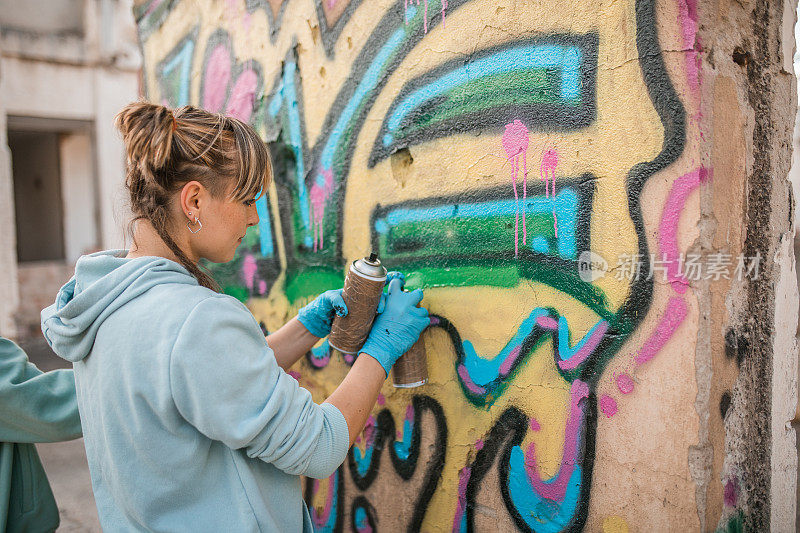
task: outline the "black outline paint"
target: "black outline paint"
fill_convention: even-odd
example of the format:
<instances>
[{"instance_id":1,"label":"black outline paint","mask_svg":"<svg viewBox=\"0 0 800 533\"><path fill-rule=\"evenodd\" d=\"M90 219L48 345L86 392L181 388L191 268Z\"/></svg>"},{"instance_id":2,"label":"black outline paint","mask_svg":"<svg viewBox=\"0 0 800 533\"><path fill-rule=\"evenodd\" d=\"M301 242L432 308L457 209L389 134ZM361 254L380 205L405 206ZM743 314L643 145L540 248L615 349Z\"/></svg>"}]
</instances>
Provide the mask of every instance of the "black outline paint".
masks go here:
<instances>
[{"instance_id":1,"label":"black outline paint","mask_svg":"<svg viewBox=\"0 0 800 533\"><path fill-rule=\"evenodd\" d=\"M406 482L414 476L418 463L420 452L423 410L429 412L435 419L437 431L433 455L428 462L422 486L419 491L419 495L414 503L414 510L407 529L410 532L420 531L421 525L440 479L444 466L448 435L447 424L443 409L436 400L428 396L416 395L412 400L414 415L411 446L408 459L404 461L398 457L392 444L395 440L396 430L395 421L388 409L382 410L378 415L375 429L376 433L373 445L373 454L366 474L362 477L358 474L352 447L348 453L348 468L351 478L358 489L364 492L370 488L378 474L383 449L388 447L391 463L396 473Z\"/></svg>"}]
</instances>

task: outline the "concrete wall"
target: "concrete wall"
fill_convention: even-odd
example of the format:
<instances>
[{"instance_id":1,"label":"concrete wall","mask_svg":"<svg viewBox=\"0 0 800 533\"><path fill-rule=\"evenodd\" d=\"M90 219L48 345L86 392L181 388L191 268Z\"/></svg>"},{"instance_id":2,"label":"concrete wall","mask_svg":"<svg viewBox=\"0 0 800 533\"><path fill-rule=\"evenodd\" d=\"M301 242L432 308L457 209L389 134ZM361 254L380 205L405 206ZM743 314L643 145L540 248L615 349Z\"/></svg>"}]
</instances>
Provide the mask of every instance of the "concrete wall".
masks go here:
<instances>
[{"instance_id":1,"label":"concrete wall","mask_svg":"<svg viewBox=\"0 0 800 533\"><path fill-rule=\"evenodd\" d=\"M23 331L38 329L38 305L45 296L41 291L50 290L49 299L54 295L51 287L61 285L67 278L39 279L35 276L70 272L74 261L83 253L101 248L120 248L124 246L124 227L129 217L124 195L124 148L112 121L121 107L139 97L141 58L136 39L136 28L130 11L132 0L70 0L19 2L0 0L0 107L2 134L0 145L5 147L6 125L14 131L35 131L59 134L63 211L64 259L57 264L33 265L22 277L32 284L20 288L15 257L15 240L0 239L0 266L9 296L0 303L0 328L18 320ZM7 196L0 197L0 209L12 216L0 231L15 234L13 205L6 211ZM11 174L0 173L0 188L13 192ZM49 209L36 214L34 218L60 216ZM19 305L13 296L21 290L25 299ZM16 327L6 326L7 335L14 336ZM23 231L26 240L36 238Z\"/></svg>"},{"instance_id":2,"label":"concrete wall","mask_svg":"<svg viewBox=\"0 0 800 533\"><path fill-rule=\"evenodd\" d=\"M567 1L463 0L257 0L199 1L155 0L135 5L144 54L147 96L173 106L191 102L249 120L272 145L277 175L267 197L259 202L261 220L230 264L213 269L225 291L244 300L267 330L276 329L321 290L341 286L345 264L375 249L389 268L406 271L409 287L423 287L434 320L424 335L431 383L419 389L399 390L387 382L367 428L343 466L328 481L306 483L305 494L318 530L475 530L710 531L737 527L793 531L796 473L792 420L797 391L795 331L797 291L791 250L793 204L787 180L796 98L791 63L794 10L775 3L679 0ZM321 343L294 372L319 402L336 387L352 362Z\"/></svg>"},{"instance_id":3,"label":"concrete wall","mask_svg":"<svg viewBox=\"0 0 800 533\"><path fill-rule=\"evenodd\" d=\"M7 337L14 337L18 334L14 316L19 300L19 295L17 273L16 240L13 179L10 152L8 146L4 100L0 98L0 273L0 334ZM0 65L0 84L2 84L6 74L1 62Z\"/></svg>"}]
</instances>

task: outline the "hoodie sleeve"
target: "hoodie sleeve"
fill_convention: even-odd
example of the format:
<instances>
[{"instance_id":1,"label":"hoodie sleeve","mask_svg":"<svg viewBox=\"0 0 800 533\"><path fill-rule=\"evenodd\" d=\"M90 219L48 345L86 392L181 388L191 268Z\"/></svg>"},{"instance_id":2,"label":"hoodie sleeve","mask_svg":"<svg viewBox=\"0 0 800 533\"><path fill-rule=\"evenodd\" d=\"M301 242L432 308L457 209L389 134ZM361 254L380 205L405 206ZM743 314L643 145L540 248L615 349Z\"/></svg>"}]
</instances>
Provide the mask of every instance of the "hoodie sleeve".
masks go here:
<instances>
[{"instance_id":1,"label":"hoodie sleeve","mask_svg":"<svg viewBox=\"0 0 800 533\"><path fill-rule=\"evenodd\" d=\"M331 404L318 405L312 401L311 394L280 368L259 327L248 310L235 299L225 296L215 296L202 301L192 311L178 334L170 359L170 383L175 404L183 417L208 438L222 442L232 449L245 449L248 456L270 463L286 473L317 478L329 477L343 462L349 447L349 435L346 420L340 411Z\"/></svg>"},{"instance_id":2,"label":"hoodie sleeve","mask_svg":"<svg viewBox=\"0 0 800 533\"><path fill-rule=\"evenodd\" d=\"M29 361L25 352L10 340L0 337L0 442L32 443L39 442L54 442L74 439L81 436L81 428L78 410L73 371L64 369L43 373Z\"/></svg>"}]
</instances>

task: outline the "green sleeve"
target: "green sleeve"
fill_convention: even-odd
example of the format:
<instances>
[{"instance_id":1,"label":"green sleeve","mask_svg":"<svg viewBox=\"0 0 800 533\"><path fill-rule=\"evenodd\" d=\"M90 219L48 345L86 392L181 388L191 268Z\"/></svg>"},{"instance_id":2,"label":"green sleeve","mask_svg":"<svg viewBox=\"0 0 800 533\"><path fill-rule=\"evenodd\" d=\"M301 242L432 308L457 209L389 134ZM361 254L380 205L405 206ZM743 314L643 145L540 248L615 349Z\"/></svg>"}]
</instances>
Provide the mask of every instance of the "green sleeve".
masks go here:
<instances>
[{"instance_id":1,"label":"green sleeve","mask_svg":"<svg viewBox=\"0 0 800 533\"><path fill-rule=\"evenodd\" d=\"M0 442L32 443L37 442L53 442L73 439L81 436L81 429L77 403L73 370L59 370L43 373L29 361L24 351L11 341L0 337Z\"/></svg>"}]
</instances>

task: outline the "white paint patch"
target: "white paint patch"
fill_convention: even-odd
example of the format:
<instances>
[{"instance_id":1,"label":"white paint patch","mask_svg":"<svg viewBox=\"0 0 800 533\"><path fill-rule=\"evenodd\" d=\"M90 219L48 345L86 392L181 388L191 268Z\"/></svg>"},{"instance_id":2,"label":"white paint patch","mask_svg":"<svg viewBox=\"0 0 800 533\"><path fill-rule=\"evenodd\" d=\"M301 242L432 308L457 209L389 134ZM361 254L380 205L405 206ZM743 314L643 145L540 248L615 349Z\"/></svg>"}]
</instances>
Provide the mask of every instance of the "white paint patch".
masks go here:
<instances>
[{"instance_id":1,"label":"white paint patch","mask_svg":"<svg viewBox=\"0 0 800 533\"><path fill-rule=\"evenodd\" d=\"M771 428L772 434L770 499L771 503L771 532L795 532L797 476L796 434L791 424L797 409L798 354L795 334L798 320L798 291L792 238L786 233L781 238L774 264L780 270L775 288L775 309L774 330Z\"/></svg>"}]
</instances>

